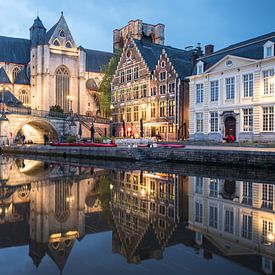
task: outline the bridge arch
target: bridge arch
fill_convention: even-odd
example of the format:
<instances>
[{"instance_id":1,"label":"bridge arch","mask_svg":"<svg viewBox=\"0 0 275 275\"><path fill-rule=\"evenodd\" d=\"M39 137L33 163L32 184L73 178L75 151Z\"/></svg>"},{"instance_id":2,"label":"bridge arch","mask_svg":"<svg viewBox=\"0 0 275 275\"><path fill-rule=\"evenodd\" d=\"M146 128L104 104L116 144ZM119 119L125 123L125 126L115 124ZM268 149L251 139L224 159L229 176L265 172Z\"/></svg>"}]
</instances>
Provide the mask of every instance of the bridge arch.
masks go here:
<instances>
[{"instance_id":1,"label":"bridge arch","mask_svg":"<svg viewBox=\"0 0 275 275\"><path fill-rule=\"evenodd\" d=\"M18 141L22 135L24 135L26 139L25 138L26 143L31 142L37 144L42 144L44 141L44 134L48 135L49 139L49 141L56 141L58 138L58 131L55 126L54 124L47 120L41 119L31 119L24 121L14 132L14 136Z\"/></svg>"}]
</instances>

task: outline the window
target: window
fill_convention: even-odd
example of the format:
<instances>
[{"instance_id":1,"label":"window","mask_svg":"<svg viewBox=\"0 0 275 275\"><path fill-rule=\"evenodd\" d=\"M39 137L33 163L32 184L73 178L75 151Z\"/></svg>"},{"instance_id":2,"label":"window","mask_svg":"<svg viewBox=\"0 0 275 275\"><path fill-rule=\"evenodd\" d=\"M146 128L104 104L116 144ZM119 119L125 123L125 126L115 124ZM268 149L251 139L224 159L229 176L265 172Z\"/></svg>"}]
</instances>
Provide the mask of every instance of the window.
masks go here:
<instances>
[{"instance_id":1,"label":"window","mask_svg":"<svg viewBox=\"0 0 275 275\"><path fill-rule=\"evenodd\" d=\"M56 100L56 105L58 105L62 108L64 112L68 112L69 110L69 101L67 97L68 97L70 88L70 83L69 72L66 68L62 66L63 67L59 67L56 72L55 78Z\"/></svg>"},{"instance_id":2,"label":"window","mask_svg":"<svg viewBox=\"0 0 275 275\"><path fill-rule=\"evenodd\" d=\"M213 132L218 132L218 112L210 112L210 131Z\"/></svg>"},{"instance_id":3,"label":"window","mask_svg":"<svg viewBox=\"0 0 275 275\"><path fill-rule=\"evenodd\" d=\"M138 121L139 117L139 110L138 106L134 106L134 121Z\"/></svg>"},{"instance_id":4,"label":"window","mask_svg":"<svg viewBox=\"0 0 275 275\"><path fill-rule=\"evenodd\" d=\"M127 109L127 122L131 122L131 109L129 106Z\"/></svg>"},{"instance_id":5,"label":"window","mask_svg":"<svg viewBox=\"0 0 275 275\"><path fill-rule=\"evenodd\" d=\"M270 46L271 47L267 47L266 50L266 57L271 57L272 55L272 47Z\"/></svg>"},{"instance_id":6,"label":"window","mask_svg":"<svg viewBox=\"0 0 275 275\"><path fill-rule=\"evenodd\" d=\"M151 103L151 118L155 118L156 116L156 104L155 103Z\"/></svg>"},{"instance_id":7,"label":"window","mask_svg":"<svg viewBox=\"0 0 275 275\"><path fill-rule=\"evenodd\" d=\"M273 209L273 185L271 184L262 184L262 208Z\"/></svg>"},{"instance_id":8,"label":"window","mask_svg":"<svg viewBox=\"0 0 275 275\"><path fill-rule=\"evenodd\" d=\"M273 94L274 92L274 84L273 80L274 76L274 69L269 69L271 70L267 70L263 71L263 79L264 91L264 95Z\"/></svg>"},{"instance_id":9,"label":"window","mask_svg":"<svg viewBox=\"0 0 275 275\"><path fill-rule=\"evenodd\" d=\"M249 109L243 109L243 131L247 132L252 131L253 131L253 109L251 108L247 108Z\"/></svg>"},{"instance_id":10,"label":"window","mask_svg":"<svg viewBox=\"0 0 275 275\"><path fill-rule=\"evenodd\" d=\"M268 41L263 45L264 49L264 58L266 58L274 56L274 42L270 41Z\"/></svg>"},{"instance_id":11,"label":"window","mask_svg":"<svg viewBox=\"0 0 275 275\"><path fill-rule=\"evenodd\" d=\"M120 73L120 83L124 83L125 81L125 73L126 72L122 71Z\"/></svg>"},{"instance_id":12,"label":"window","mask_svg":"<svg viewBox=\"0 0 275 275\"><path fill-rule=\"evenodd\" d=\"M211 102L218 101L219 88L219 84L218 80L214 80L216 81L211 81L210 84L210 98Z\"/></svg>"},{"instance_id":13,"label":"window","mask_svg":"<svg viewBox=\"0 0 275 275\"><path fill-rule=\"evenodd\" d=\"M137 85L135 88L134 86L134 99L138 99L139 97L139 89Z\"/></svg>"},{"instance_id":14,"label":"window","mask_svg":"<svg viewBox=\"0 0 275 275\"><path fill-rule=\"evenodd\" d=\"M204 97L203 92L203 84L196 84L196 102L199 103L203 103L203 95Z\"/></svg>"},{"instance_id":15,"label":"window","mask_svg":"<svg viewBox=\"0 0 275 275\"><path fill-rule=\"evenodd\" d=\"M65 33L64 30L61 30L59 34L60 37L65 37Z\"/></svg>"},{"instance_id":16,"label":"window","mask_svg":"<svg viewBox=\"0 0 275 275\"><path fill-rule=\"evenodd\" d=\"M201 223L202 223L203 210L203 206L201 202L195 202L195 221Z\"/></svg>"},{"instance_id":17,"label":"window","mask_svg":"<svg viewBox=\"0 0 275 275\"><path fill-rule=\"evenodd\" d=\"M160 133L166 133L167 131L167 127L165 126L160 126Z\"/></svg>"},{"instance_id":18,"label":"window","mask_svg":"<svg viewBox=\"0 0 275 275\"><path fill-rule=\"evenodd\" d=\"M129 87L126 91L126 97L128 101L131 100L131 90Z\"/></svg>"},{"instance_id":19,"label":"window","mask_svg":"<svg viewBox=\"0 0 275 275\"><path fill-rule=\"evenodd\" d=\"M121 90L120 95L120 101L123 102L124 102L125 97L124 96L124 90Z\"/></svg>"},{"instance_id":20,"label":"window","mask_svg":"<svg viewBox=\"0 0 275 275\"><path fill-rule=\"evenodd\" d=\"M122 108L120 112L120 122L123 122L124 118L124 108Z\"/></svg>"},{"instance_id":21,"label":"window","mask_svg":"<svg viewBox=\"0 0 275 275\"><path fill-rule=\"evenodd\" d=\"M168 113L169 116L174 116L175 114L175 100L169 100L169 104Z\"/></svg>"},{"instance_id":22,"label":"window","mask_svg":"<svg viewBox=\"0 0 275 275\"><path fill-rule=\"evenodd\" d=\"M270 131L274 131L274 107L272 106L268 107L263 107L263 131L267 132Z\"/></svg>"},{"instance_id":23,"label":"window","mask_svg":"<svg viewBox=\"0 0 275 275\"><path fill-rule=\"evenodd\" d=\"M197 113L196 116L196 132L203 132L203 113Z\"/></svg>"},{"instance_id":24,"label":"window","mask_svg":"<svg viewBox=\"0 0 275 275\"><path fill-rule=\"evenodd\" d=\"M166 85L160 85L159 89L160 87L160 94L165 94L166 92Z\"/></svg>"},{"instance_id":25,"label":"window","mask_svg":"<svg viewBox=\"0 0 275 275\"><path fill-rule=\"evenodd\" d=\"M175 133L175 124L171 124L173 123L169 124L169 125L168 129L169 133Z\"/></svg>"},{"instance_id":26,"label":"window","mask_svg":"<svg viewBox=\"0 0 275 275\"><path fill-rule=\"evenodd\" d=\"M141 96L142 98L146 97L147 93L147 87L145 83L143 86L142 84L141 91Z\"/></svg>"},{"instance_id":27,"label":"window","mask_svg":"<svg viewBox=\"0 0 275 275\"><path fill-rule=\"evenodd\" d=\"M25 90L21 90L19 93L19 99L23 104L23 106L28 107L30 107L30 97L27 91Z\"/></svg>"},{"instance_id":28,"label":"window","mask_svg":"<svg viewBox=\"0 0 275 275\"><path fill-rule=\"evenodd\" d=\"M231 210L226 210L225 213L225 222L224 231L229 233L233 234L234 230L234 212Z\"/></svg>"},{"instance_id":29,"label":"window","mask_svg":"<svg viewBox=\"0 0 275 275\"><path fill-rule=\"evenodd\" d=\"M154 88L151 88L151 96L156 96L156 87L152 87Z\"/></svg>"},{"instance_id":30,"label":"window","mask_svg":"<svg viewBox=\"0 0 275 275\"><path fill-rule=\"evenodd\" d=\"M161 63L161 67L164 68L166 63L163 61Z\"/></svg>"},{"instance_id":31,"label":"window","mask_svg":"<svg viewBox=\"0 0 275 275\"><path fill-rule=\"evenodd\" d=\"M209 209L209 226L215 228L217 228L218 222L218 208L214 206L210 206Z\"/></svg>"},{"instance_id":32,"label":"window","mask_svg":"<svg viewBox=\"0 0 275 275\"><path fill-rule=\"evenodd\" d=\"M244 215L243 214L242 225L242 237L250 240L252 239L252 216Z\"/></svg>"},{"instance_id":33,"label":"window","mask_svg":"<svg viewBox=\"0 0 275 275\"><path fill-rule=\"evenodd\" d=\"M273 222L265 220L263 220L262 225L262 241L265 243L269 243L270 241L269 242L268 237L271 233L273 236Z\"/></svg>"},{"instance_id":34,"label":"window","mask_svg":"<svg viewBox=\"0 0 275 275\"><path fill-rule=\"evenodd\" d=\"M209 192L209 197L212 197L217 198L218 196L218 183L219 185L218 179L210 179Z\"/></svg>"},{"instance_id":35,"label":"window","mask_svg":"<svg viewBox=\"0 0 275 275\"><path fill-rule=\"evenodd\" d=\"M135 80L139 78L139 67L135 67L134 70L134 78Z\"/></svg>"},{"instance_id":36,"label":"window","mask_svg":"<svg viewBox=\"0 0 275 275\"><path fill-rule=\"evenodd\" d=\"M203 63L203 61L202 63L201 61L197 63L197 74L202 74L203 72L203 66L204 68Z\"/></svg>"},{"instance_id":37,"label":"window","mask_svg":"<svg viewBox=\"0 0 275 275\"><path fill-rule=\"evenodd\" d=\"M162 81L166 79L166 72L164 71L165 72L161 72L160 75L160 81Z\"/></svg>"},{"instance_id":38,"label":"window","mask_svg":"<svg viewBox=\"0 0 275 275\"><path fill-rule=\"evenodd\" d=\"M66 48L72 48L72 43L69 41L67 41L65 45Z\"/></svg>"},{"instance_id":39,"label":"window","mask_svg":"<svg viewBox=\"0 0 275 275\"><path fill-rule=\"evenodd\" d=\"M233 77L229 77L231 78L226 78L226 99L229 100L234 99L235 97L235 78Z\"/></svg>"},{"instance_id":40,"label":"window","mask_svg":"<svg viewBox=\"0 0 275 275\"><path fill-rule=\"evenodd\" d=\"M203 192L203 177L196 177L195 188L195 193L200 194L204 193Z\"/></svg>"},{"instance_id":41,"label":"window","mask_svg":"<svg viewBox=\"0 0 275 275\"><path fill-rule=\"evenodd\" d=\"M253 90L254 86L253 79L253 73L249 73L251 74L247 74L243 75L243 85L244 97L252 97L253 95Z\"/></svg>"},{"instance_id":42,"label":"window","mask_svg":"<svg viewBox=\"0 0 275 275\"><path fill-rule=\"evenodd\" d=\"M173 82L174 83L169 83L169 93L174 93L175 91L175 83Z\"/></svg>"},{"instance_id":43,"label":"window","mask_svg":"<svg viewBox=\"0 0 275 275\"><path fill-rule=\"evenodd\" d=\"M252 182L243 182L243 194L242 203L245 204L252 205L252 200L253 196L252 189Z\"/></svg>"},{"instance_id":44,"label":"window","mask_svg":"<svg viewBox=\"0 0 275 275\"><path fill-rule=\"evenodd\" d=\"M144 121L146 121L147 114L146 109L147 108L142 108L142 111L141 116Z\"/></svg>"},{"instance_id":45,"label":"window","mask_svg":"<svg viewBox=\"0 0 275 275\"><path fill-rule=\"evenodd\" d=\"M159 214L164 215L166 214L166 209L164 205L159 205Z\"/></svg>"},{"instance_id":46,"label":"window","mask_svg":"<svg viewBox=\"0 0 275 275\"><path fill-rule=\"evenodd\" d=\"M126 77L127 81L131 81L132 79L132 70L130 69L128 69L126 75Z\"/></svg>"},{"instance_id":47,"label":"window","mask_svg":"<svg viewBox=\"0 0 275 275\"><path fill-rule=\"evenodd\" d=\"M20 71L18 67L15 67L12 72L12 78L14 84L15 82L16 78L19 72Z\"/></svg>"},{"instance_id":48,"label":"window","mask_svg":"<svg viewBox=\"0 0 275 275\"><path fill-rule=\"evenodd\" d=\"M175 199L175 188L174 184L167 184L167 191L169 200L171 200L171 201Z\"/></svg>"},{"instance_id":49,"label":"window","mask_svg":"<svg viewBox=\"0 0 275 275\"><path fill-rule=\"evenodd\" d=\"M159 110L160 117L165 117L166 115L166 101L160 101L160 105Z\"/></svg>"},{"instance_id":50,"label":"window","mask_svg":"<svg viewBox=\"0 0 275 275\"><path fill-rule=\"evenodd\" d=\"M55 39L53 43L53 45L58 46L60 46L60 43L58 39Z\"/></svg>"}]
</instances>

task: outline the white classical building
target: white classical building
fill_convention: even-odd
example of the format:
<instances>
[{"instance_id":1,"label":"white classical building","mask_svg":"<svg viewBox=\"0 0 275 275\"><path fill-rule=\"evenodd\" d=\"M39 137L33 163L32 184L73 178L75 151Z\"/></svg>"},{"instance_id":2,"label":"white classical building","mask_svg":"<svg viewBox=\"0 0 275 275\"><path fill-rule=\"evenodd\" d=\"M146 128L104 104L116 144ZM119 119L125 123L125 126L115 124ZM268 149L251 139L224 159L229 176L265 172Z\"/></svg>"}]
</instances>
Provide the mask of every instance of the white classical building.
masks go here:
<instances>
[{"instance_id":1,"label":"white classical building","mask_svg":"<svg viewBox=\"0 0 275 275\"><path fill-rule=\"evenodd\" d=\"M233 45L213 53L213 45L206 46L205 55L199 59L193 75L189 77L190 83L190 123L189 127L190 139L195 140L211 140L220 141L228 135L233 135L237 141L275 141L275 125L274 114L275 108L274 75L275 61L274 52L275 34L274 32Z\"/></svg>"}]
</instances>

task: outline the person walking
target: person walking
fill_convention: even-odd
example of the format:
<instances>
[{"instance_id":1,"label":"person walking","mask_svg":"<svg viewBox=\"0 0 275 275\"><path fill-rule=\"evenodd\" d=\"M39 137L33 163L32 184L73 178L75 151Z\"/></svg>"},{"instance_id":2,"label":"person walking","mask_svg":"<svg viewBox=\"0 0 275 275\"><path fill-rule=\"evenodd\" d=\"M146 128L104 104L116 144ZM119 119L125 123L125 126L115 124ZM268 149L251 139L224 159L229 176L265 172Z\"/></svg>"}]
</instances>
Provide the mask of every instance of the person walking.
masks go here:
<instances>
[{"instance_id":1,"label":"person walking","mask_svg":"<svg viewBox=\"0 0 275 275\"><path fill-rule=\"evenodd\" d=\"M94 143L94 139L95 131L94 124L93 121L90 129L91 137L91 142Z\"/></svg>"},{"instance_id":2,"label":"person walking","mask_svg":"<svg viewBox=\"0 0 275 275\"><path fill-rule=\"evenodd\" d=\"M22 147L25 143L25 140L26 138L24 134L21 136Z\"/></svg>"}]
</instances>

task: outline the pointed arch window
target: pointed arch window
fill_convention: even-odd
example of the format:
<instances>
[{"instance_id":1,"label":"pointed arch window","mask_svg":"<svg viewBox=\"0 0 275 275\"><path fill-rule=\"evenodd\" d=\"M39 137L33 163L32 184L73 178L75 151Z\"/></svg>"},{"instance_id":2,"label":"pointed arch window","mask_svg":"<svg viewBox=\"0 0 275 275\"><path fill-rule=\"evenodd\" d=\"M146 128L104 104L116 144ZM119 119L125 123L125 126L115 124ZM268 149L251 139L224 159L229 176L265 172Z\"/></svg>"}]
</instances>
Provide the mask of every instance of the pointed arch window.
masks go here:
<instances>
[{"instance_id":1,"label":"pointed arch window","mask_svg":"<svg viewBox=\"0 0 275 275\"><path fill-rule=\"evenodd\" d=\"M18 67L15 67L12 72L12 75L13 83L15 83L16 78L20 70Z\"/></svg>"},{"instance_id":2,"label":"pointed arch window","mask_svg":"<svg viewBox=\"0 0 275 275\"><path fill-rule=\"evenodd\" d=\"M69 41L67 41L65 45L66 48L72 48L72 43Z\"/></svg>"},{"instance_id":3,"label":"pointed arch window","mask_svg":"<svg viewBox=\"0 0 275 275\"><path fill-rule=\"evenodd\" d=\"M29 93L25 90L21 90L19 93L19 99L23 104L23 106L28 107L30 106L30 97Z\"/></svg>"},{"instance_id":4,"label":"pointed arch window","mask_svg":"<svg viewBox=\"0 0 275 275\"><path fill-rule=\"evenodd\" d=\"M53 43L55 46L60 46L60 43L58 39L55 39Z\"/></svg>"},{"instance_id":5,"label":"pointed arch window","mask_svg":"<svg viewBox=\"0 0 275 275\"><path fill-rule=\"evenodd\" d=\"M61 30L59 33L60 38L61 37L65 37L65 33L64 30Z\"/></svg>"},{"instance_id":6,"label":"pointed arch window","mask_svg":"<svg viewBox=\"0 0 275 275\"><path fill-rule=\"evenodd\" d=\"M70 80L69 76L69 72L66 68L62 66L57 69L55 79L56 77L56 105L58 105L65 111L63 112L68 112L69 110L69 104L67 96L68 98L70 87L69 79Z\"/></svg>"},{"instance_id":7,"label":"pointed arch window","mask_svg":"<svg viewBox=\"0 0 275 275\"><path fill-rule=\"evenodd\" d=\"M67 181L63 180L61 180L55 182L55 215L56 219L60 222L62 222L66 221L70 213L70 211L68 199L70 195L70 185Z\"/></svg>"}]
</instances>

